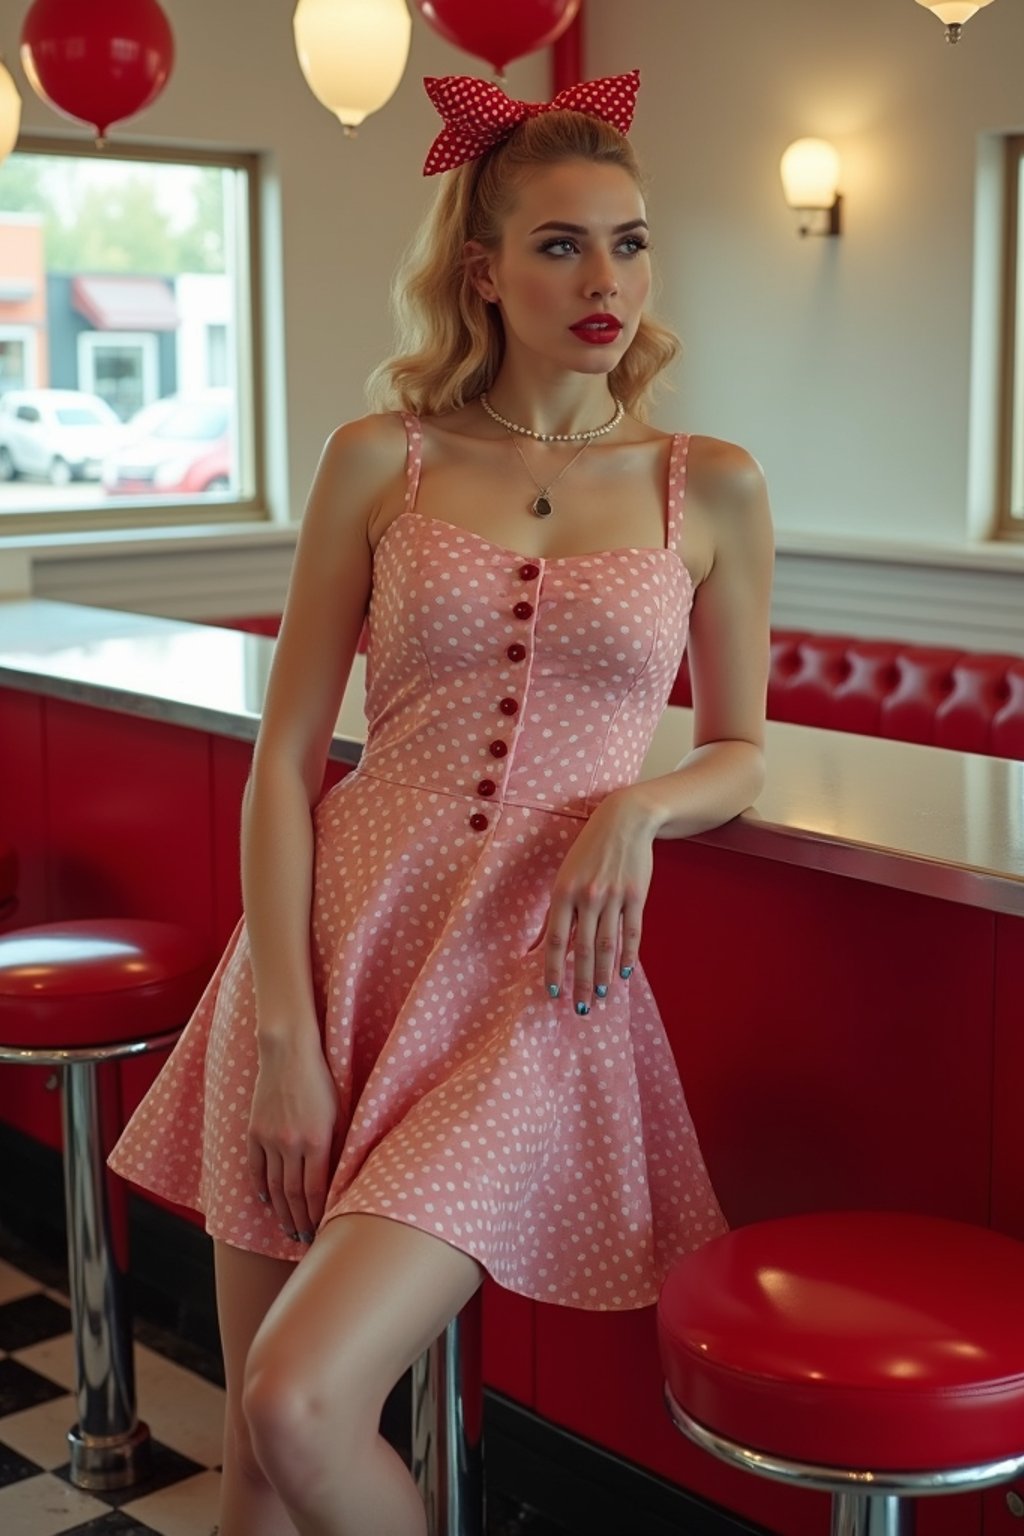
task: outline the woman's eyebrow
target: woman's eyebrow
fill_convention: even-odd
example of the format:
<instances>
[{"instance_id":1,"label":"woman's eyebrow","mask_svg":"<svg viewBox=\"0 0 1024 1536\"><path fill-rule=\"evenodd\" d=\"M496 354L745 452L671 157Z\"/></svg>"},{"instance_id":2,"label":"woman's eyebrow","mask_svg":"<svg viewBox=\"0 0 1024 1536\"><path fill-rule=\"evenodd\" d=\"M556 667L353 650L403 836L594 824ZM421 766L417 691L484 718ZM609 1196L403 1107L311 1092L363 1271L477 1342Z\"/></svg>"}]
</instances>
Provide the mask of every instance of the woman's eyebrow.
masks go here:
<instances>
[{"instance_id":1,"label":"woman's eyebrow","mask_svg":"<svg viewBox=\"0 0 1024 1536\"><path fill-rule=\"evenodd\" d=\"M548 230L558 231L584 235L589 232L586 226L576 224L563 221L548 221L538 226L529 233L534 234ZM638 228L649 229L646 221L642 219L637 219L614 226L612 230L613 234L624 233Z\"/></svg>"}]
</instances>

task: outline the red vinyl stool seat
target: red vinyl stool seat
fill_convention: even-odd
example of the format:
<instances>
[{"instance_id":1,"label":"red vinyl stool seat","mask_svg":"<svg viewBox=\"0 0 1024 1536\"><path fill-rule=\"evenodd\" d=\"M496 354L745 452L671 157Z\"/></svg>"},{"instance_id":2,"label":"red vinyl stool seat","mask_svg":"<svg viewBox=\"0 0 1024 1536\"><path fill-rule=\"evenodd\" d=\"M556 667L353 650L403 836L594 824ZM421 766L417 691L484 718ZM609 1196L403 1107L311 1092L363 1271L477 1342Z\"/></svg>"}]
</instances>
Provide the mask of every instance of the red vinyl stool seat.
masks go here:
<instances>
[{"instance_id":1,"label":"red vinyl stool seat","mask_svg":"<svg viewBox=\"0 0 1024 1536\"><path fill-rule=\"evenodd\" d=\"M920 1215L852 1211L788 1217L735 1229L676 1264L664 1283L656 1312L666 1400L675 1425L713 1455L759 1475L833 1493L833 1531L848 1536L902 1536L913 1529L913 1500L920 1495L977 1489L1013 1479L1024 1467L1024 1245L985 1228Z\"/></svg>"},{"instance_id":2,"label":"red vinyl stool seat","mask_svg":"<svg viewBox=\"0 0 1024 1536\"><path fill-rule=\"evenodd\" d=\"M68 1270L75 1357L78 1420L69 1432L71 1481L86 1489L124 1488L143 1478L148 1468L149 1431L136 1414L130 1314L127 1302L127 1231L124 1184L106 1168L106 1157L121 1127L116 1059L171 1046L196 1005L211 972L205 946L189 931L168 923L111 918L62 922L22 928L0 936L0 1062L61 1068L64 1176L67 1213Z\"/></svg>"},{"instance_id":3,"label":"red vinyl stool seat","mask_svg":"<svg viewBox=\"0 0 1024 1536\"><path fill-rule=\"evenodd\" d=\"M133 919L84 919L16 929L0 938L0 1046L37 1049L107 1048L146 1040L179 1029L189 1015L209 975L205 949L193 934L173 924Z\"/></svg>"}]
</instances>

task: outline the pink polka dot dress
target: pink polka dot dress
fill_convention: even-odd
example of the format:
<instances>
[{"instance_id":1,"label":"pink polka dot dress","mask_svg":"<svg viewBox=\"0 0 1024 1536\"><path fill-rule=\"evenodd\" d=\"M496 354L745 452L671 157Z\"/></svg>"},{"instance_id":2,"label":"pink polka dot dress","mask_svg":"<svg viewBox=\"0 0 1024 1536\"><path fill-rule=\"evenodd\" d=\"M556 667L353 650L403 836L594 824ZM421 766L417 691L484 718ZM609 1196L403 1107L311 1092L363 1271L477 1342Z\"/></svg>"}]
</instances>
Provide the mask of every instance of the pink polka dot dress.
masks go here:
<instances>
[{"instance_id":1,"label":"pink polka dot dress","mask_svg":"<svg viewBox=\"0 0 1024 1536\"><path fill-rule=\"evenodd\" d=\"M548 559L527 557L416 510L422 443L419 419L408 415L407 496L375 550L367 661L367 739L358 767L316 805L311 954L325 1053L338 1085L343 1142L323 1221L357 1210L408 1223L474 1256L499 1284L527 1297L587 1310L631 1309L653 1304L671 1262L724 1230L664 1028L641 967L583 1016L575 1014L571 957L559 998L547 996L540 939L555 875L591 811L608 792L635 781L681 660L694 588L676 549L685 486L686 436L672 439L664 546ZM246 1132L257 1063L253 988L245 922L238 927L178 1045L125 1130L110 1160L118 1173L164 1197L203 1212L209 1233L237 1247L297 1260L306 1252L255 1197L246 1168Z\"/></svg>"}]
</instances>

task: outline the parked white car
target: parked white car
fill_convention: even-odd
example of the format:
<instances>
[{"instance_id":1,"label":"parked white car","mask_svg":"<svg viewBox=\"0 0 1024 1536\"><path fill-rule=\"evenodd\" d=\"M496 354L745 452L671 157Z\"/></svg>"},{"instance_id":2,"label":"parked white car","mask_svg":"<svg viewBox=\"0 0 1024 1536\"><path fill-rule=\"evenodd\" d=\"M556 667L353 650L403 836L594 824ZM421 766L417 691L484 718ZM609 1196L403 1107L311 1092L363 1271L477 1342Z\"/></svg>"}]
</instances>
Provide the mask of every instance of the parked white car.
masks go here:
<instances>
[{"instance_id":1,"label":"parked white car","mask_svg":"<svg viewBox=\"0 0 1024 1536\"><path fill-rule=\"evenodd\" d=\"M9 390L0 397L0 482L23 476L43 477L59 487L75 479L99 479L103 458L113 450L123 435L123 426L113 409L99 396L79 391L56 389Z\"/></svg>"}]
</instances>

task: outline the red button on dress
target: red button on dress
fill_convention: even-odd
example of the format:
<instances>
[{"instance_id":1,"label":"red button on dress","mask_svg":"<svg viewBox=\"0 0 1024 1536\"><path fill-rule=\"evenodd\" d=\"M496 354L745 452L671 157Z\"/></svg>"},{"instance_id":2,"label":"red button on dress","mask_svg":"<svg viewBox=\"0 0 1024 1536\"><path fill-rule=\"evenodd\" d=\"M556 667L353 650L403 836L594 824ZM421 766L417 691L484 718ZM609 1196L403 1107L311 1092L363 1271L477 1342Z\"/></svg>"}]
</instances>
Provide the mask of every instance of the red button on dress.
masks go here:
<instances>
[{"instance_id":1,"label":"red button on dress","mask_svg":"<svg viewBox=\"0 0 1024 1536\"><path fill-rule=\"evenodd\" d=\"M511 716L516 714L519 706L516 700L510 697L504 697L499 704L499 708L503 714Z\"/></svg>"},{"instance_id":2,"label":"red button on dress","mask_svg":"<svg viewBox=\"0 0 1024 1536\"><path fill-rule=\"evenodd\" d=\"M526 655L526 647L519 643L514 643L508 646L506 653L507 657L514 662L522 661Z\"/></svg>"},{"instance_id":3,"label":"red button on dress","mask_svg":"<svg viewBox=\"0 0 1024 1536\"><path fill-rule=\"evenodd\" d=\"M531 562L523 564L518 571L522 580L532 580L538 578L540 569L539 566Z\"/></svg>"},{"instance_id":4,"label":"red button on dress","mask_svg":"<svg viewBox=\"0 0 1024 1536\"><path fill-rule=\"evenodd\" d=\"M534 612L533 605L526 601L522 601L515 604L512 611L515 617L519 619L525 620L530 618Z\"/></svg>"},{"instance_id":5,"label":"red button on dress","mask_svg":"<svg viewBox=\"0 0 1024 1536\"><path fill-rule=\"evenodd\" d=\"M495 781L488 779L482 779L477 786L477 793L483 796L491 796L495 792L496 786Z\"/></svg>"},{"instance_id":6,"label":"red button on dress","mask_svg":"<svg viewBox=\"0 0 1024 1536\"><path fill-rule=\"evenodd\" d=\"M508 748L506 742L500 739L491 742L489 749L491 755L497 758L502 758L507 754Z\"/></svg>"},{"instance_id":7,"label":"red button on dress","mask_svg":"<svg viewBox=\"0 0 1024 1536\"><path fill-rule=\"evenodd\" d=\"M488 817L480 813L475 813L470 818L469 824L474 830L481 831L487 828L488 824Z\"/></svg>"}]
</instances>

